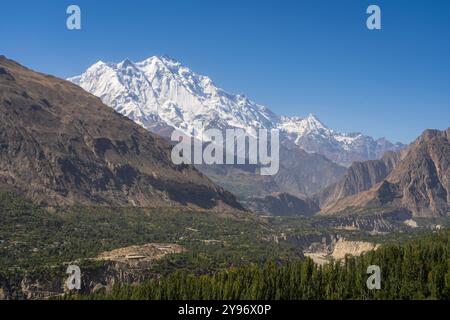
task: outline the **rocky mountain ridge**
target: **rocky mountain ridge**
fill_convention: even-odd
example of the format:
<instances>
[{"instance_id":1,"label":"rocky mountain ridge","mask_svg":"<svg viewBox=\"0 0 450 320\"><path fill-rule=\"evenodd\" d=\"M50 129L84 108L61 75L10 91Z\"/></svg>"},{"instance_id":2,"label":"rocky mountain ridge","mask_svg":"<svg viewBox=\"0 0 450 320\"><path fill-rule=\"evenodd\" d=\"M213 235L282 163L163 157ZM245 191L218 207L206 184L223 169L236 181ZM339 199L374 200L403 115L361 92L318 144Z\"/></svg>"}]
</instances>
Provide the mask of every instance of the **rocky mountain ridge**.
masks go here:
<instances>
[{"instance_id":1,"label":"rocky mountain ridge","mask_svg":"<svg viewBox=\"0 0 450 320\"><path fill-rule=\"evenodd\" d=\"M435 130L427 130L399 155L390 164L396 164L387 176L368 190L342 197L338 197L331 201L322 208L322 213L327 214L351 210L355 211L380 208L400 208L409 210L415 217L437 217L450 215L450 128L443 131Z\"/></svg>"}]
</instances>

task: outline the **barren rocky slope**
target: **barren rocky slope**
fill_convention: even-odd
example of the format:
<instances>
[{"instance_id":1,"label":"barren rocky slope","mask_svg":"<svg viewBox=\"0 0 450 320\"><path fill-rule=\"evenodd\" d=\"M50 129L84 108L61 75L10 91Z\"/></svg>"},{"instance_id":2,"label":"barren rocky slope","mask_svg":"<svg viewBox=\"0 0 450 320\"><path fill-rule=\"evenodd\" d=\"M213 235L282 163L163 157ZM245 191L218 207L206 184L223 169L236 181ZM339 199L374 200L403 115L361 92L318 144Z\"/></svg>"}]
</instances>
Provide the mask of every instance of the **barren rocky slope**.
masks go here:
<instances>
[{"instance_id":1,"label":"barren rocky slope","mask_svg":"<svg viewBox=\"0 0 450 320\"><path fill-rule=\"evenodd\" d=\"M401 160L401 152L388 152L379 160L371 160L363 162L354 162L348 169L345 175L337 182L327 187L315 197L321 207L325 207L346 197L368 190L375 185L385 179L394 168L397 163Z\"/></svg>"},{"instance_id":2,"label":"barren rocky slope","mask_svg":"<svg viewBox=\"0 0 450 320\"><path fill-rule=\"evenodd\" d=\"M416 217L433 217L450 215L450 128L444 131L434 130L427 130L405 150L401 160L387 177L369 190L341 199L323 208L322 212L327 214L339 212L351 208L403 208L408 210Z\"/></svg>"}]
</instances>

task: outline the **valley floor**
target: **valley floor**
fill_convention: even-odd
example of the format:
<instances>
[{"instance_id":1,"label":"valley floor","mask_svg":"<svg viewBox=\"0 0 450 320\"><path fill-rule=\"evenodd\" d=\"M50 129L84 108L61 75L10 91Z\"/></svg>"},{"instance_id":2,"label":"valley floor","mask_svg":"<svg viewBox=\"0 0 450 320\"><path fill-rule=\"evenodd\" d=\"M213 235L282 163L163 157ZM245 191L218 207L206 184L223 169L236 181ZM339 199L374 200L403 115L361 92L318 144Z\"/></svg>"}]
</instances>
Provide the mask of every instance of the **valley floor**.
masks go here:
<instances>
[{"instance_id":1,"label":"valley floor","mask_svg":"<svg viewBox=\"0 0 450 320\"><path fill-rule=\"evenodd\" d=\"M430 221L417 221L413 228L388 216L382 224L369 217L362 219L359 215L357 223L348 216L344 218L261 217L240 212L221 214L177 208L97 208L75 207L68 209L46 209L38 207L11 192L1 192L0 197L0 299L40 299L74 297L65 286L67 265L80 266L82 287L77 298L122 299L182 299L195 296L200 299L314 299L431 298L448 298L449 270L450 269L448 231L437 231L435 226L448 226L448 220ZM390 264L382 268L384 278L397 288L378 294L368 292L360 286L366 282L365 268L371 263ZM388 226L389 230L374 233L371 228L379 225ZM363 257L345 258L346 253ZM418 295L412 294L411 288L418 288ZM313 257L319 265L304 256ZM351 223L360 227L347 228ZM405 285L407 291L397 291Z\"/></svg>"}]
</instances>

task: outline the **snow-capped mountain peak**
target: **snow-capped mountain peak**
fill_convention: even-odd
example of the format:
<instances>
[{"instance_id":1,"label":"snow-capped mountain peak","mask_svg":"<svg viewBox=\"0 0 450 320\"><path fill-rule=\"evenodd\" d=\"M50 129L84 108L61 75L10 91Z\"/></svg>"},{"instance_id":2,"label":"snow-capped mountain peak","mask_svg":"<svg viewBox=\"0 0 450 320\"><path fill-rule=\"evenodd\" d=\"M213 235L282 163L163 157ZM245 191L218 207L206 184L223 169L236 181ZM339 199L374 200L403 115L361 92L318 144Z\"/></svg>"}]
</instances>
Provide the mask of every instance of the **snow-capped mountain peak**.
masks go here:
<instances>
[{"instance_id":1,"label":"snow-capped mountain peak","mask_svg":"<svg viewBox=\"0 0 450 320\"><path fill-rule=\"evenodd\" d=\"M307 121L308 125L311 129L321 130L323 129L327 129L325 126L314 114L310 113L306 118L305 120Z\"/></svg>"},{"instance_id":2,"label":"snow-capped mountain peak","mask_svg":"<svg viewBox=\"0 0 450 320\"><path fill-rule=\"evenodd\" d=\"M278 127L289 134L293 134L299 137L307 135L320 135L326 137L331 137L337 133L327 127L313 114L309 114L306 118L296 117L282 117Z\"/></svg>"},{"instance_id":3,"label":"snow-capped mountain peak","mask_svg":"<svg viewBox=\"0 0 450 320\"><path fill-rule=\"evenodd\" d=\"M323 154L335 161L347 164L354 160L364 160L378 158L385 151L401 147L387 142L380 143L369 137L358 134L342 134L334 131L327 127L314 115L310 113L306 118L278 116L267 108L254 102L242 94L231 94L216 86L210 78L196 73L176 60L167 56L153 56L137 63L127 59L117 63L107 63L99 61L90 67L82 75L67 79L101 98L103 102L151 131L156 127L166 126L176 128L190 135L195 127L200 133L199 122L206 127L213 127L221 129L233 127L243 129L249 133L259 128L271 129L279 128L283 139L289 139L308 152L315 152Z\"/></svg>"}]
</instances>

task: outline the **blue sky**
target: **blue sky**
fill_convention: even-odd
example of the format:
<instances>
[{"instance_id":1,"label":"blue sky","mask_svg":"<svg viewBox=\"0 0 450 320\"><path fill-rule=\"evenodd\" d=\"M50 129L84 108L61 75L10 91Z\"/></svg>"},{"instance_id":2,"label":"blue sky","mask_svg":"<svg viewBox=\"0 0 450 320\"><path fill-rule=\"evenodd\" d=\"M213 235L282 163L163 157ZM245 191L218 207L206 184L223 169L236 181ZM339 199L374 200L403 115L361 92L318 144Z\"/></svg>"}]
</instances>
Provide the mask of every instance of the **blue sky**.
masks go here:
<instances>
[{"instance_id":1,"label":"blue sky","mask_svg":"<svg viewBox=\"0 0 450 320\"><path fill-rule=\"evenodd\" d=\"M387 1L371 0L314 1L252 0L129 0L125 1L89 0L49 0L31 1L15 0L2 3L0 10L0 53L36 70L62 77L79 74L96 61L120 61L126 58L140 60L149 56L165 54L177 59L195 71L209 76L221 87L233 93L242 93L280 114L304 116L312 112L331 128L346 132L358 131L377 137L386 137L394 141L409 142L427 128L444 129L450 125L450 1L444 0ZM382 31L371 31L366 28L366 9L370 3L380 5L382 12ZM70 31L66 29L66 9L69 4L78 4L82 11L82 31Z\"/></svg>"}]
</instances>

